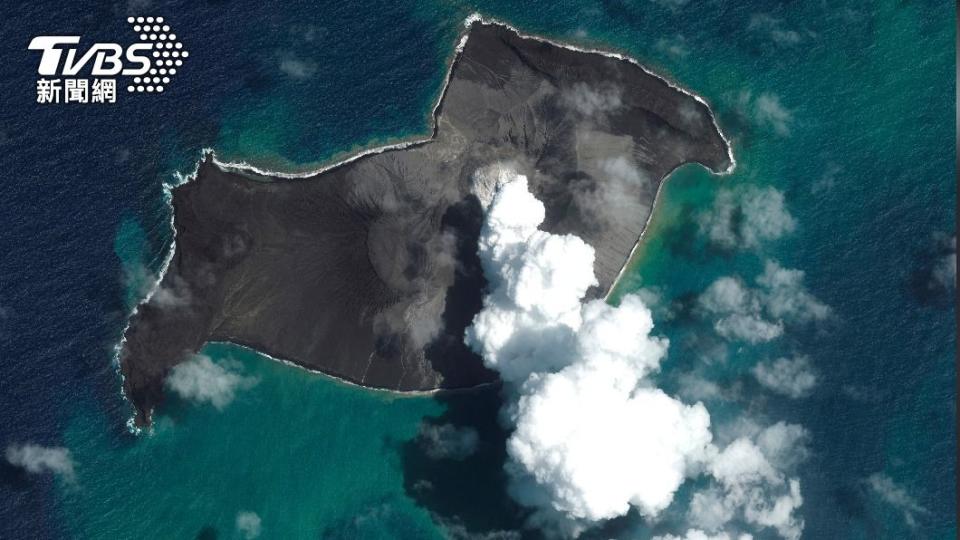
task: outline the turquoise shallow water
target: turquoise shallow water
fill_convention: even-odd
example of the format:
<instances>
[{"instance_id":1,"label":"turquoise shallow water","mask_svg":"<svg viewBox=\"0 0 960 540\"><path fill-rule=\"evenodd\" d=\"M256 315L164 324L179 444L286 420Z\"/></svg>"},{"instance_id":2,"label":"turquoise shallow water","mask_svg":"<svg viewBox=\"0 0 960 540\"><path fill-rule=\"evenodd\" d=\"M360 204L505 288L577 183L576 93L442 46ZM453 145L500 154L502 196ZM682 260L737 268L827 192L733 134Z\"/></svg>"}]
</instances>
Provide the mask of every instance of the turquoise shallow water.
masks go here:
<instances>
[{"instance_id":1,"label":"turquoise shallow water","mask_svg":"<svg viewBox=\"0 0 960 540\"><path fill-rule=\"evenodd\" d=\"M220 360L231 359L242 364L244 375L259 382L240 393L225 410L178 401L169 404L150 435L118 443L106 417L81 415L67 427L64 440L79 464L76 485L65 486L60 507L71 532L83 538L187 538L204 531L220 531L220 537L232 537L237 514L242 511L257 512L269 537L292 538L316 537L320 533L329 538L425 538L437 535L427 512L404 495L399 446L415 435L421 418L440 413L441 405L428 398L414 398L361 390L273 362L250 351L227 345L210 345L202 352Z\"/></svg>"},{"instance_id":2,"label":"turquoise shallow water","mask_svg":"<svg viewBox=\"0 0 960 540\"><path fill-rule=\"evenodd\" d=\"M5 271L0 300L13 314L0 336L18 335L17 348L3 341L2 357L39 371L9 376L30 383L9 391L11 425L0 429L4 443L29 437L72 450L78 482L2 483L13 501L31 501L36 523L18 529L20 537L134 538L241 538L235 522L240 511L257 512L264 538L433 538L459 531L482 533L519 528L521 518L502 488L503 434L496 421L496 390L451 397L398 397L352 387L222 344L203 351L220 363L232 358L255 383L222 409L173 400L159 414L154 435L134 437L122 425L129 412L109 361L127 312L159 266L171 238L161 185L176 171L190 171L201 147L215 147L223 159L243 159L269 168L304 169L354 148L427 131L426 122L463 19L475 9L554 39L625 52L708 99L735 147L737 172L721 180L692 165L676 172L666 186L650 230L617 294L646 288L658 290L676 314L655 321L672 344L660 383L678 392L682 374L697 371L737 397L709 405L716 423L742 416L799 423L811 432L811 456L800 469L806 538L950 538L956 536L956 444L955 311L949 292L924 287L937 256L937 234L956 234L954 7L941 2L834 3L607 0L534 5L523 2L440 2L262 6L185 3L169 7L184 21L182 33L206 68L155 123L144 121L126 153L95 155L109 166L81 188L115 194L122 202L85 214L97 201L67 197L61 184L42 184L38 167L21 167L49 192L49 210L69 198L71 210L47 216L35 201L6 213L36 212L38 223L60 223L79 211L78 223L100 223L101 236L83 236L70 251L34 248L22 268L45 269L76 260L57 274ZM726 344L727 362L705 362L716 346L708 322L691 311L691 301L719 276L738 275L751 282L768 258L804 271L807 290L832 308L836 317L822 328L788 327L785 338L766 345ZM708 247L695 222L724 186L771 186L780 190L797 224L795 232L755 249L728 252ZM821 379L811 395L799 401L777 397L757 386L749 371L757 361L796 352L809 356ZM477 453L463 461L430 459L415 438L422 423L471 426L481 435ZM876 473L892 479L914 502L913 521L870 489L867 479ZM632 515L603 532L615 537L649 537L651 530ZM688 492L682 492L660 526L679 529ZM757 115L760 95L779 104L780 116ZM56 246L79 229L74 225L50 237ZM83 161L79 151L59 157L66 163ZM69 311L72 323L47 318Z\"/></svg>"}]
</instances>

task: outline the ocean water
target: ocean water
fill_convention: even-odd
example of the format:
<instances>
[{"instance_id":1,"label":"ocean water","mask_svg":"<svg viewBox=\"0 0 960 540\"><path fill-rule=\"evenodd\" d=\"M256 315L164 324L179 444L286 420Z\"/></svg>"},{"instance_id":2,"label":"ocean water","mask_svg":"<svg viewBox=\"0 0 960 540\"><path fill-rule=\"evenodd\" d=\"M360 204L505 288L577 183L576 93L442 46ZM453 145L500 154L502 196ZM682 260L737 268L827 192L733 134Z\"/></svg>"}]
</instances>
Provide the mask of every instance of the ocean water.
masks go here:
<instances>
[{"instance_id":1,"label":"ocean water","mask_svg":"<svg viewBox=\"0 0 960 540\"><path fill-rule=\"evenodd\" d=\"M800 467L807 538L951 538L956 536L956 292L928 286L941 235L955 236L955 7L944 2L701 2L633 0L563 1L544 6L525 2L263 3L212 1L151 3L88 3L24 2L9 5L0 27L0 41L7 51L0 66L0 154L5 192L0 201L0 445L28 442L70 448L76 469L75 482L0 466L0 538L238 538L237 512L257 512L265 538L427 538L518 529L521 515L504 491L504 433L496 421L499 399L495 389L444 397L403 397L352 387L219 343L203 351L219 362L234 362L254 383L222 409L170 399L150 436L131 436L112 356L129 311L152 281L171 242L163 183L192 168L201 148L214 147L222 159L248 161L266 168L303 171L351 150L424 132L464 18L474 10L557 40L624 52L709 100L733 145L739 168L721 179L693 165L677 170L666 184L649 230L613 300L640 289L657 292L656 330L672 340L660 383L671 392L682 392L685 374L696 373L716 383L725 399L709 404L716 424L743 416L802 424L810 433L810 457ZM52 107L35 104L36 55L25 47L35 34L79 34L98 41L125 40L127 14L166 16L191 52L191 60L165 94L124 99L114 107ZM719 341L694 307L696 297L721 275L753 281L768 259L803 272L806 289L833 311L824 325L787 326L784 338L762 346ZM726 250L709 246L697 223L721 190L742 186L779 189L796 224L794 232L755 248ZM801 399L780 398L758 386L749 371L759 360L806 354L820 377L811 395ZM416 437L422 425L450 423L478 430L478 451L463 461L431 459ZM898 485L914 504L909 516L871 490L867 479L879 473ZM630 515L596 535L647 537L652 529ZM679 502L660 526L679 524L684 510Z\"/></svg>"}]
</instances>

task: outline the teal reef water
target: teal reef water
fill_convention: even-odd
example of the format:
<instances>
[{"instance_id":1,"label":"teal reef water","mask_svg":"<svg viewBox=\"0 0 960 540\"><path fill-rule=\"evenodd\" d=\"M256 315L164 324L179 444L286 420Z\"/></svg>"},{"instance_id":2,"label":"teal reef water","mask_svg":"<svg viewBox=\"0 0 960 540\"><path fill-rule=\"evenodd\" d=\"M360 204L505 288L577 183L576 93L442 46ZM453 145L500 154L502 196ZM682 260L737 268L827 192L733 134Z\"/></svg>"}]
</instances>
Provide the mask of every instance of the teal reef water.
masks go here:
<instances>
[{"instance_id":1,"label":"teal reef water","mask_svg":"<svg viewBox=\"0 0 960 540\"><path fill-rule=\"evenodd\" d=\"M92 414L77 415L64 432L64 440L79 465L75 485L64 486L60 507L70 532L81 538L177 538L209 531L233 532L237 513L245 511L258 513L265 536L281 538L314 537L320 532L330 538L436 537L429 514L405 495L399 446L414 436L423 417L440 413L441 405L433 400L358 389L273 362L253 352L229 345L208 345L202 352L220 360L230 359L242 365L244 376L257 381L222 410L181 401L171 403L157 421L152 434L118 445L112 437L108 419L91 407ZM104 482L108 477L125 481Z\"/></svg>"},{"instance_id":2,"label":"teal reef water","mask_svg":"<svg viewBox=\"0 0 960 540\"><path fill-rule=\"evenodd\" d=\"M307 170L351 150L424 133L463 21L474 10L560 41L624 52L708 100L733 144L739 168L721 179L694 165L681 168L668 180L645 238L612 299L640 290L657 295L655 330L672 340L659 384L679 394L691 373L715 383L718 393L706 398L716 425L746 415L766 423L782 420L803 425L810 433L810 456L800 467L806 538L954 538L957 532L956 491L955 289L931 283L946 237L955 237L955 7L945 2L798 2L646 0L449 2L433 0L408 4L389 2L344 3L174 2L154 8L175 23L194 60L163 96L146 96L107 108L44 108L34 102L36 58L25 46L32 35L75 32L110 41L138 5L35 2L11 7L0 40L14 51L0 67L0 156L7 179L0 208L6 234L0 235L0 445L29 442L69 448L77 471L75 481L0 467L0 538L243 538L254 529L237 518L255 512L262 538L441 538L522 530L522 514L505 493L503 441L496 388L452 396L396 396L346 385L226 344L209 344L202 353L253 380L221 408L172 398L159 413L153 434L134 436L124 426L130 412L111 361L128 314L155 277L172 242L163 184L192 169L201 148L214 147L222 160L243 160L267 169ZM719 276L737 276L751 284L769 259L804 272L805 289L831 309L832 318L822 326L787 326L783 338L761 345L721 340L695 308L696 298ZM778 189L795 223L794 231L748 249L717 249L698 225L723 189ZM808 357L819 379L809 396L793 400L761 388L750 372L759 361L800 354ZM477 430L477 451L463 459L432 459L417 436L424 426L451 424ZM648 525L633 513L593 535L642 539L663 531L681 532L689 491L682 490L660 524ZM899 506L870 484L880 476L901 491Z\"/></svg>"}]
</instances>

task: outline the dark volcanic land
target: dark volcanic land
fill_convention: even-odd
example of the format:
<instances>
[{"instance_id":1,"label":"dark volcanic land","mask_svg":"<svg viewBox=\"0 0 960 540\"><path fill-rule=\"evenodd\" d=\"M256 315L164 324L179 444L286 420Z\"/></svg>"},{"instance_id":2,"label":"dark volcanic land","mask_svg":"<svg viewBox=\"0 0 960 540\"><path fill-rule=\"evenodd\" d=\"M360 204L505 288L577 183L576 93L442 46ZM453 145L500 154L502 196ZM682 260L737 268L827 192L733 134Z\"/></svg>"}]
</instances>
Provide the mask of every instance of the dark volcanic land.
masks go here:
<instances>
[{"instance_id":1,"label":"dark volcanic land","mask_svg":"<svg viewBox=\"0 0 960 540\"><path fill-rule=\"evenodd\" d=\"M149 425L151 412L162 400L166 373L210 341L229 341L365 386L404 391L470 387L497 378L463 343L463 332L480 308L484 282L477 255L477 240L487 199L498 169L527 175L535 195L546 205L545 231L577 234L596 249L597 297L608 292L644 228L662 178L679 165L695 161L719 173L731 166L728 147L704 104L629 61L527 38L500 24L473 22L465 45L452 64L449 82L435 112L433 136L427 141L343 162L305 179L276 178L220 168L208 153L193 180L172 190L176 249L156 292L133 314L119 355L125 392L136 408L136 424Z\"/></svg>"}]
</instances>

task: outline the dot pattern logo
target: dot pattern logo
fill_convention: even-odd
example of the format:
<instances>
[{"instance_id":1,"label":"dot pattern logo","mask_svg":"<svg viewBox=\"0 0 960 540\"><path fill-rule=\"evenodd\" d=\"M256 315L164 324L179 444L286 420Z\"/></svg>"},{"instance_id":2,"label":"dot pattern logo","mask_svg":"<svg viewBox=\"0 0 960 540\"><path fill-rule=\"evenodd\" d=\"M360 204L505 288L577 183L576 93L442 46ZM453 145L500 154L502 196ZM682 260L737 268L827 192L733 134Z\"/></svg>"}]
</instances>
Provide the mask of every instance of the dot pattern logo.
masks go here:
<instances>
[{"instance_id":1,"label":"dot pattern logo","mask_svg":"<svg viewBox=\"0 0 960 540\"><path fill-rule=\"evenodd\" d=\"M133 77L132 83L127 86L127 91L133 93L146 93L163 92L189 56L189 52L184 48L183 44L162 17L127 17L127 21L138 35L140 40L153 46L151 54L150 67L147 73L140 76Z\"/></svg>"}]
</instances>

